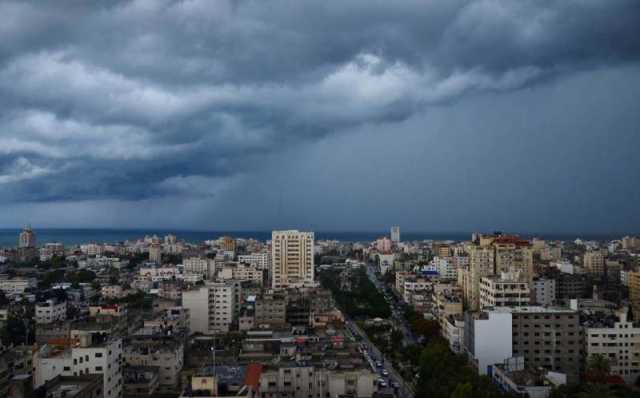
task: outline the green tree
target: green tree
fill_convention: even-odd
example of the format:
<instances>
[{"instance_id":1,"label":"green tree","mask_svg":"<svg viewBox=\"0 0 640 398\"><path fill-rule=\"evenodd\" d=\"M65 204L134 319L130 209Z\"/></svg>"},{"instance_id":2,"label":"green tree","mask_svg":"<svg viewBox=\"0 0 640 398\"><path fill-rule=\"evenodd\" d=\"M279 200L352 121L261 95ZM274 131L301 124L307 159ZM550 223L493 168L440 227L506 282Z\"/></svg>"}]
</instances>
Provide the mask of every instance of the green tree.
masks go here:
<instances>
[{"instance_id":1,"label":"green tree","mask_svg":"<svg viewBox=\"0 0 640 398\"><path fill-rule=\"evenodd\" d=\"M451 398L464 398L471 397L473 388L471 384L472 383L466 382L468 383L459 384L455 389L451 395Z\"/></svg>"},{"instance_id":2,"label":"green tree","mask_svg":"<svg viewBox=\"0 0 640 398\"><path fill-rule=\"evenodd\" d=\"M589 356L587 364L587 373L590 380L596 383L604 384L606 382L611 370L609 362L607 358L599 354Z\"/></svg>"}]
</instances>

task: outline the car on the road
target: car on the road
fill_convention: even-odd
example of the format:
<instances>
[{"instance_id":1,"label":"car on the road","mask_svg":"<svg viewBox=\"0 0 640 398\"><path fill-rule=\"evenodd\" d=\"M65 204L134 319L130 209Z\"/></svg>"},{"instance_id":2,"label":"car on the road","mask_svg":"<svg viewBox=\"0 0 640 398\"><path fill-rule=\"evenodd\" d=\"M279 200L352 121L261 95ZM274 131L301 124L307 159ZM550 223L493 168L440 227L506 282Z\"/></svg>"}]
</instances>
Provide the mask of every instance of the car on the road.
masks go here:
<instances>
[{"instance_id":1,"label":"car on the road","mask_svg":"<svg viewBox=\"0 0 640 398\"><path fill-rule=\"evenodd\" d=\"M400 383L399 383L395 381L391 383L392 387L396 389L400 387Z\"/></svg>"},{"instance_id":2,"label":"car on the road","mask_svg":"<svg viewBox=\"0 0 640 398\"><path fill-rule=\"evenodd\" d=\"M377 367L380 368L384 365L382 363L381 361L377 361L376 364Z\"/></svg>"},{"instance_id":3,"label":"car on the road","mask_svg":"<svg viewBox=\"0 0 640 398\"><path fill-rule=\"evenodd\" d=\"M383 369L381 373L382 375L386 377L387 375L388 377L389 373L386 369Z\"/></svg>"},{"instance_id":4,"label":"car on the road","mask_svg":"<svg viewBox=\"0 0 640 398\"><path fill-rule=\"evenodd\" d=\"M378 386L381 388L386 388L388 386L387 382L383 380L378 382Z\"/></svg>"}]
</instances>

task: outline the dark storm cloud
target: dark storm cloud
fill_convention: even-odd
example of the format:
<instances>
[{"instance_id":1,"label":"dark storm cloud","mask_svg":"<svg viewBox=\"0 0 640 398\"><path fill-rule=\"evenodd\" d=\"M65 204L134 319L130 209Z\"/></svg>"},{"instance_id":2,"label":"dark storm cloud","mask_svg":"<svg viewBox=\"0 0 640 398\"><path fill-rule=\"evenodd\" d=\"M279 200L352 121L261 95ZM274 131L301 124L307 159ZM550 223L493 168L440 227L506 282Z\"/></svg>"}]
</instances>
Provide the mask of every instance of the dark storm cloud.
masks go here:
<instances>
[{"instance_id":1,"label":"dark storm cloud","mask_svg":"<svg viewBox=\"0 0 640 398\"><path fill-rule=\"evenodd\" d=\"M176 195L204 197L214 194L226 178L259 167L255 157L367 123L394 123L436 104L453 103L465 95L487 92L508 92L583 70L637 62L640 55L640 3L634 0L586 1L333 1L317 2L295 1L146 1L104 2L0 2L0 105L0 199L6 202L100 199L134 199Z\"/></svg>"}]
</instances>

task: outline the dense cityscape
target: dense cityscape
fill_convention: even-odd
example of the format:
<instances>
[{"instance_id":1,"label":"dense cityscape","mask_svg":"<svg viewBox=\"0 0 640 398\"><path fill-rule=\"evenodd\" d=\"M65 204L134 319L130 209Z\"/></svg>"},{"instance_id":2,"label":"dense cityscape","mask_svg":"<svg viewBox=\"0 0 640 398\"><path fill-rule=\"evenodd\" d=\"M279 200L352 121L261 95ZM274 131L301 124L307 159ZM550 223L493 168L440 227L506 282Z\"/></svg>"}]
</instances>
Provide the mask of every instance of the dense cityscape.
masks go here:
<instances>
[{"instance_id":1,"label":"dense cityscape","mask_svg":"<svg viewBox=\"0 0 640 398\"><path fill-rule=\"evenodd\" d=\"M523 239L506 233L474 234L466 241L402 241L399 226L372 242L314 240L314 233L295 230L273 231L269 241L226 236L202 242L185 242L175 235L141 237L136 240L67 246L62 242L37 242L37 231L26 226L17 237L17 246L1 249L0 306L2 352L0 356L0 397L214 397L281 398L524 396L533 397L636 396L640 378L640 327L634 321L634 313L640 313L640 237L628 236L609 241L547 241L542 238Z\"/></svg>"}]
</instances>

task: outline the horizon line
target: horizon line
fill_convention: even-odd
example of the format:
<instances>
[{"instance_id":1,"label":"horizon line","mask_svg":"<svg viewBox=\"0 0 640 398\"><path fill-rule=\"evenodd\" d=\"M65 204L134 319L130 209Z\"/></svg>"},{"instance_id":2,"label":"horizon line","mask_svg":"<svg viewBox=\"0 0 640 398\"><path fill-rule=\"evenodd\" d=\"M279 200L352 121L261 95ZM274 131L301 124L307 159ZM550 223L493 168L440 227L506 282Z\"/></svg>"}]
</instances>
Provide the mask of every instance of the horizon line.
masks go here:
<instances>
[{"instance_id":1,"label":"horizon line","mask_svg":"<svg viewBox=\"0 0 640 398\"><path fill-rule=\"evenodd\" d=\"M264 233L278 230L297 229L301 231L308 231L316 233L366 233L368 234L389 232L390 227L386 229L367 230L367 229L358 230L324 229L314 229L301 227L260 229L216 229L186 228L162 227L99 227L95 226L87 227L34 227L30 224L31 228L36 231L41 230L93 230L122 231L153 231L172 232L170 231L181 232L216 233L241 233L251 232ZM592 231L588 232L566 231L516 231L504 230L499 228L486 230L442 230L438 231L428 230L414 230L416 229L404 230L403 231L401 226L401 234L468 234L470 235L474 233L488 234L499 232L506 234L534 236L553 235L623 235L638 236L640 232L622 231ZM24 226L19 227L0 227L0 230L22 230Z\"/></svg>"}]
</instances>

